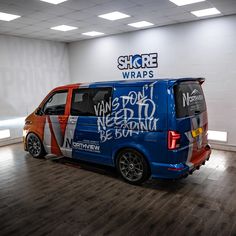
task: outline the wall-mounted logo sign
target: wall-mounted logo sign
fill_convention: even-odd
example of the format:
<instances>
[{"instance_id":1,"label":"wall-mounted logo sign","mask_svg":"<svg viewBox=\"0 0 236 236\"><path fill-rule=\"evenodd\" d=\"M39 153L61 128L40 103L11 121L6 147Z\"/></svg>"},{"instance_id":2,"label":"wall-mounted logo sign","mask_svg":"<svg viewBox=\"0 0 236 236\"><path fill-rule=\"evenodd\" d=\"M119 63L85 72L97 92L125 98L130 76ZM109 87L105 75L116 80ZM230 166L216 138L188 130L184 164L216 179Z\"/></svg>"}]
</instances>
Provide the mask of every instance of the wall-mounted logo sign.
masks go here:
<instances>
[{"instance_id":1,"label":"wall-mounted logo sign","mask_svg":"<svg viewBox=\"0 0 236 236\"><path fill-rule=\"evenodd\" d=\"M138 54L132 55L120 56L117 61L118 65L117 66L119 70L122 70L122 76L124 79L135 78L153 78L154 76L154 69L158 67L158 54L156 53L151 53L147 54Z\"/></svg>"}]
</instances>

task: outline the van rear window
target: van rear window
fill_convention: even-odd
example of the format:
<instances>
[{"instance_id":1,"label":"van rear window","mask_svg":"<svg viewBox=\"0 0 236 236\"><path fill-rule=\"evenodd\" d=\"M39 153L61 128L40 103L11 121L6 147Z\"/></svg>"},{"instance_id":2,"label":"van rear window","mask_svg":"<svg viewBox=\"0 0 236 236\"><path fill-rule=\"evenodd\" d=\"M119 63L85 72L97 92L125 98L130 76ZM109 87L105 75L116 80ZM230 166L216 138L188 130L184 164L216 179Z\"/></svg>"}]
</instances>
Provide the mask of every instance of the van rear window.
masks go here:
<instances>
[{"instance_id":1,"label":"van rear window","mask_svg":"<svg viewBox=\"0 0 236 236\"><path fill-rule=\"evenodd\" d=\"M200 84L196 81L197 82L184 82L174 86L174 94L175 98L176 114L177 118L179 118L191 116L196 115L206 110L206 106L203 92Z\"/></svg>"}]
</instances>

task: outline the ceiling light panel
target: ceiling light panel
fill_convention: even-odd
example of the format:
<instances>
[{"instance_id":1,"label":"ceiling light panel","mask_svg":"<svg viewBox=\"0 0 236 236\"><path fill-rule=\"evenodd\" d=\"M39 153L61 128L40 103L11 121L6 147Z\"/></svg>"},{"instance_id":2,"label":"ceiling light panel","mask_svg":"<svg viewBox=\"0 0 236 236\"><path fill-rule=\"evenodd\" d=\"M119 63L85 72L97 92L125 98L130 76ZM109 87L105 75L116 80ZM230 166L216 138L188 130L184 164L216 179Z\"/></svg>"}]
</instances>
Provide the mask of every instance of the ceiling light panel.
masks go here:
<instances>
[{"instance_id":1,"label":"ceiling light panel","mask_svg":"<svg viewBox=\"0 0 236 236\"><path fill-rule=\"evenodd\" d=\"M221 12L215 8L207 8L209 9L205 9L196 11L192 11L191 13L196 16L199 17L209 16L214 15L221 14Z\"/></svg>"},{"instance_id":2,"label":"ceiling light panel","mask_svg":"<svg viewBox=\"0 0 236 236\"><path fill-rule=\"evenodd\" d=\"M145 21L139 21L141 22L137 22L129 24L128 25L136 28L140 28L152 26L155 25L153 23Z\"/></svg>"},{"instance_id":3,"label":"ceiling light panel","mask_svg":"<svg viewBox=\"0 0 236 236\"><path fill-rule=\"evenodd\" d=\"M82 33L82 35L91 36L92 37L104 35L104 33L95 31L89 31L91 32Z\"/></svg>"},{"instance_id":4,"label":"ceiling light panel","mask_svg":"<svg viewBox=\"0 0 236 236\"><path fill-rule=\"evenodd\" d=\"M177 5L178 6L182 6L196 3L205 1L207 0L168 0L171 2Z\"/></svg>"},{"instance_id":5,"label":"ceiling light panel","mask_svg":"<svg viewBox=\"0 0 236 236\"><path fill-rule=\"evenodd\" d=\"M0 12L0 20L5 21L11 21L16 19L22 16L10 14L6 13Z\"/></svg>"},{"instance_id":6,"label":"ceiling light panel","mask_svg":"<svg viewBox=\"0 0 236 236\"><path fill-rule=\"evenodd\" d=\"M56 5L66 1L69 1L67 0L41 0L39 1L46 2L51 4L55 4Z\"/></svg>"},{"instance_id":7,"label":"ceiling light panel","mask_svg":"<svg viewBox=\"0 0 236 236\"><path fill-rule=\"evenodd\" d=\"M71 26L65 25L58 25L60 26L51 27L52 30L64 31L63 32L74 30L79 28Z\"/></svg>"},{"instance_id":8,"label":"ceiling light panel","mask_svg":"<svg viewBox=\"0 0 236 236\"><path fill-rule=\"evenodd\" d=\"M113 21L116 20L122 19L130 17L129 15L116 11L110 13L99 15L98 17Z\"/></svg>"}]
</instances>

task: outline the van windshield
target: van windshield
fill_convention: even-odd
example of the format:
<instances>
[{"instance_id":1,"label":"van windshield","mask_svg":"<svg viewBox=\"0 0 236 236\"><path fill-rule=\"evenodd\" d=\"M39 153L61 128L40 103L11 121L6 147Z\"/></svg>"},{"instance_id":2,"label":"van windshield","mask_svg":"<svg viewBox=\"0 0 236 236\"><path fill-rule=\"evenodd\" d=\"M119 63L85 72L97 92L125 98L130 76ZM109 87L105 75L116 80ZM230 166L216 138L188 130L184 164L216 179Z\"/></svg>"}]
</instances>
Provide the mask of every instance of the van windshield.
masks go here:
<instances>
[{"instance_id":1,"label":"van windshield","mask_svg":"<svg viewBox=\"0 0 236 236\"><path fill-rule=\"evenodd\" d=\"M174 86L174 91L176 110L176 117L179 118L191 116L196 115L206 110L206 106L204 97L202 89L200 84L196 81L197 82L183 82L179 84Z\"/></svg>"}]
</instances>

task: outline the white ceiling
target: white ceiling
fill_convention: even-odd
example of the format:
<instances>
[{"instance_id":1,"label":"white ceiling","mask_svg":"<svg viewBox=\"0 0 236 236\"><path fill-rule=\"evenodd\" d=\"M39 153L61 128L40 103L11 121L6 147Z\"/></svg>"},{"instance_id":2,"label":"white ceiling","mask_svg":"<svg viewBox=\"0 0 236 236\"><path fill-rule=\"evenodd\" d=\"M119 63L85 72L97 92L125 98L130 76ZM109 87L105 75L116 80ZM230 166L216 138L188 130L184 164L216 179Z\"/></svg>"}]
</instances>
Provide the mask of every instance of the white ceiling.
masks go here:
<instances>
[{"instance_id":1,"label":"white ceiling","mask_svg":"<svg viewBox=\"0 0 236 236\"><path fill-rule=\"evenodd\" d=\"M98 31L103 32L108 35L138 30L126 24L144 20L154 23L154 27L178 23L198 20L203 18L198 18L190 13L192 11L215 7L222 13L220 16L236 14L236 0L209 0L202 2L179 7L168 0L69 0L60 4L56 5L51 4L37 0L0 0L0 12L4 12L23 16L11 22L0 21L0 34L16 35L17 36L52 40L66 42L70 42L90 38L80 34L89 31ZM114 11L120 11L131 16L131 17L115 21L110 21L97 17L97 15L108 13ZM78 29L73 31L63 32L51 30L50 28L62 24L78 27Z\"/></svg>"}]
</instances>

